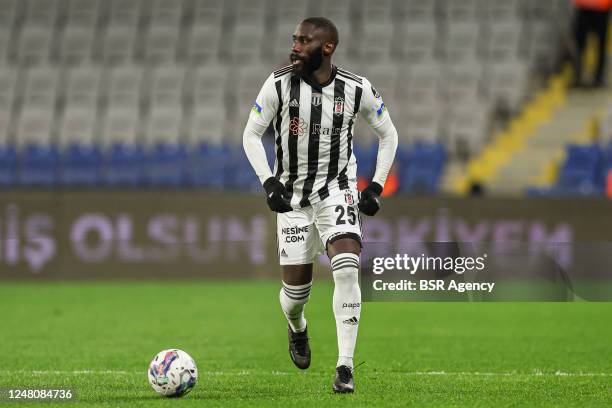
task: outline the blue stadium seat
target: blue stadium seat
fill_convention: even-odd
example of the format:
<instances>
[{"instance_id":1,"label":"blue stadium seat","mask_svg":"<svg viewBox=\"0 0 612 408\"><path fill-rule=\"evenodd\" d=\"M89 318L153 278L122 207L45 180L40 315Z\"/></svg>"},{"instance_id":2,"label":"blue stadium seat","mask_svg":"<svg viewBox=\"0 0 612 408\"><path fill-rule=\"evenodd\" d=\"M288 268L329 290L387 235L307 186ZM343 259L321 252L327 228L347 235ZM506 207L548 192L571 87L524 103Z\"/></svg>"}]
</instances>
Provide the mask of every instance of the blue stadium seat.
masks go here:
<instances>
[{"instance_id":1,"label":"blue stadium seat","mask_svg":"<svg viewBox=\"0 0 612 408\"><path fill-rule=\"evenodd\" d=\"M601 159L597 171L596 182L598 190L602 193L605 191L605 187L607 182L608 175L612 169L612 140L609 144L601 149Z\"/></svg>"},{"instance_id":2,"label":"blue stadium seat","mask_svg":"<svg viewBox=\"0 0 612 408\"><path fill-rule=\"evenodd\" d=\"M49 188L56 187L58 183L58 175L60 156L57 147L50 145L28 145L21 153L19 158L18 173L18 180L20 185L26 187L42 187Z\"/></svg>"},{"instance_id":3,"label":"blue stadium seat","mask_svg":"<svg viewBox=\"0 0 612 408\"><path fill-rule=\"evenodd\" d=\"M353 145L353 153L355 156L357 163L357 177L362 178L370 179L374 176L378 147L378 143L375 141L367 144L355 143Z\"/></svg>"},{"instance_id":4,"label":"blue stadium seat","mask_svg":"<svg viewBox=\"0 0 612 408\"><path fill-rule=\"evenodd\" d=\"M114 144L110 149L106 155L106 161L104 167L104 182L107 186L114 187L141 187L144 182L145 156L142 147L135 145Z\"/></svg>"},{"instance_id":5,"label":"blue stadium seat","mask_svg":"<svg viewBox=\"0 0 612 408\"><path fill-rule=\"evenodd\" d=\"M17 153L14 147L8 146L0 147L0 188L6 188L14 186L16 182L16 176L18 160L17 159Z\"/></svg>"},{"instance_id":6,"label":"blue stadium seat","mask_svg":"<svg viewBox=\"0 0 612 408\"><path fill-rule=\"evenodd\" d=\"M210 144L203 142L190 152L189 157L189 178L190 184L196 187L205 187L219 189L223 189L226 184L226 167L230 167L230 149L224 145Z\"/></svg>"},{"instance_id":7,"label":"blue stadium seat","mask_svg":"<svg viewBox=\"0 0 612 408\"><path fill-rule=\"evenodd\" d=\"M185 146L178 144L156 144L147 155L147 177L148 185L156 187L169 187L178 188L184 186L186 182L187 155Z\"/></svg>"},{"instance_id":8,"label":"blue stadium seat","mask_svg":"<svg viewBox=\"0 0 612 408\"><path fill-rule=\"evenodd\" d=\"M432 194L437 192L439 183L447 157L446 150L442 144L436 143L419 142L408 148L399 147L398 154L399 172L400 182L399 191L404 193L415 194Z\"/></svg>"},{"instance_id":9,"label":"blue stadium seat","mask_svg":"<svg viewBox=\"0 0 612 408\"><path fill-rule=\"evenodd\" d=\"M62 156L62 164L60 172L60 181L61 185L69 187L90 187L99 186L102 181L102 153L98 146L88 145L81 145L75 144L68 147Z\"/></svg>"},{"instance_id":10,"label":"blue stadium seat","mask_svg":"<svg viewBox=\"0 0 612 408\"><path fill-rule=\"evenodd\" d=\"M568 145L566 148L567 158L560 170L559 179L553 191L558 195L592 195L598 193L597 184L597 171L600 164L601 152L598 146L594 145L589 145L585 146L579 145Z\"/></svg>"}]
</instances>

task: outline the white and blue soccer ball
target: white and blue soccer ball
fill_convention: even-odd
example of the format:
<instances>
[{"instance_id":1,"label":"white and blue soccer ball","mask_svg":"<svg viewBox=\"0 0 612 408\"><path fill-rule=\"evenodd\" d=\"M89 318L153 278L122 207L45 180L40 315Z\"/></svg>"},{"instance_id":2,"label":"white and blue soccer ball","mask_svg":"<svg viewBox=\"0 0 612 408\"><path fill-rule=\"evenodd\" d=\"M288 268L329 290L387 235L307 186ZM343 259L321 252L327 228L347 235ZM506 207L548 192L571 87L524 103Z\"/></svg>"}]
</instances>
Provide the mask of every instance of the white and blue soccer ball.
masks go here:
<instances>
[{"instance_id":1,"label":"white and blue soccer ball","mask_svg":"<svg viewBox=\"0 0 612 408\"><path fill-rule=\"evenodd\" d=\"M191 391L197 382L198 374L197 368L194 360L185 352L179 349L168 349L160 352L154 357L150 364L148 371L148 380L152 387L158 394L168 397L180 397L185 395Z\"/></svg>"}]
</instances>

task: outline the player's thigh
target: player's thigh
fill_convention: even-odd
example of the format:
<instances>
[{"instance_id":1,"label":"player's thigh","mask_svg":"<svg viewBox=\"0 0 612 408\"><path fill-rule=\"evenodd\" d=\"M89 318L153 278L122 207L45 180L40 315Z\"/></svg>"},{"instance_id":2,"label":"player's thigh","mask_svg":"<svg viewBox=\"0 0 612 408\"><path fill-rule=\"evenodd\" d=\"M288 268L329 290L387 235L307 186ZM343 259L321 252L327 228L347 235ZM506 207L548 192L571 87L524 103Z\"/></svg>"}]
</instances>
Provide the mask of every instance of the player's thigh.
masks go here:
<instances>
[{"instance_id":1,"label":"player's thigh","mask_svg":"<svg viewBox=\"0 0 612 408\"><path fill-rule=\"evenodd\" d=\"M295 209L289 212L277 214L277 233L279 261L281 266L290 265L307 265L312 263L319 252L320 246L320 240L318 232L314 224L314 217L312 207L308 207L303 209Z\"/></svg>"},{"instance_id":2,"label":"player's thigh","mask_svg":"<svg viewBox=\"0 0 612 408\"><path fill-rule=\"evenodd\" d=\"M357 205L357 192L347 191L334 196L329 197L318 205L315 211L315 222L325 248L328 252L330 258L339 253L349 252L359 254L361 249L361 243L362 235L361 222Z\"/></svg>"}]
</instances>

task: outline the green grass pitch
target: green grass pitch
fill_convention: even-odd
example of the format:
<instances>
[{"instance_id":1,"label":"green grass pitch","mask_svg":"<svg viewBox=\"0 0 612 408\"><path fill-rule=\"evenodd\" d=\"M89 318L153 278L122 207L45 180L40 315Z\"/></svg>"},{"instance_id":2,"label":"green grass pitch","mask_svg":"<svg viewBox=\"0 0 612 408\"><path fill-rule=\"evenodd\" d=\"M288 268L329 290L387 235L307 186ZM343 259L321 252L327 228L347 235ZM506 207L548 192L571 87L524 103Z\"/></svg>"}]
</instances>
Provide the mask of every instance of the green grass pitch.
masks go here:
<instances>
[{"instance_id":1,"label":"green grass pitch","mask_svg":"<svg viewBox=\"0 0 612 408\"><path fill-rule=\"evenodd\" d=\"M0 342L2 349L0 388L74 388L77 398L71 403L22 402L13 406L42 406L175 407L252 406L256 407L353 406L519 407L548 406L610 406L612 402L612 303L369 303L364 305L355 362L366 361L355 373L356 394L335 396L331 391L336 355L335 329L331 307L332 284L316 281L307 309L314 360L310 369L303 372L293 367L287 353L286 324L278 306L279 282L198 282L1 284L0 289ZM150 359L163 348L182 348L193 356L201 373L194 391L183 399L166 399L155 394L147 383L146 371Z\"/></svg>"}]
</instances>

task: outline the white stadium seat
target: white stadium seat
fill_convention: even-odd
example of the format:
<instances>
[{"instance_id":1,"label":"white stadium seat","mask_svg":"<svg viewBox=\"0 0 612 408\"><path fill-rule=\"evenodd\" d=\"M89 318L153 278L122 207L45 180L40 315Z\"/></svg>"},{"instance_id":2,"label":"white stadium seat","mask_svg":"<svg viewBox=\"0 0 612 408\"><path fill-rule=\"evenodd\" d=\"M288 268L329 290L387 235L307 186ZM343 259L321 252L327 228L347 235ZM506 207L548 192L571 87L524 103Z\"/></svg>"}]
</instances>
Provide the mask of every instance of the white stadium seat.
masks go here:
<instances>
[{"instance_id":1,"label":"white stadium seat","mask_svg":"<svg viewBox=\"0 0 612 408\"><path fill-rule=\"evenodd\" d=\"M24 106L21 111L18 120L16 132L16 141L19 148L32 144L39 145L49 145L52 140L52 136L54 132L54 110L48 107Z\"/></svg>"},{"instance_id":2,"label":"white stadium seat","mask_svg":"<svg viewBox=\"0 0 612 408\"><path fill-rule=\"evenodd\" d=\"M179 105L172 107L156 107L150 111L146 121L147 122L144 138L145 145L151 147L157 144L176 144L181 141L182 127L183 120L182 115L182 110Z\"/></svg>"},{"instance_id":3,"label":"white stadium seat","mask_svg":"<svg viewBox=\"0 0 612 408\"><path fill-rule=\"evenodd\" d=\"M139 140L140 116L138 108L132 107L125 107L117 105L110 105L107 111L103 125L102 140L103 145L108 147L116 143L126 144L131 145L136 144Z\"/></svg>"},{"instance_id":4,"label":"white stadium seat","mask_svg":"<svg viewBox=\"0 0 612 408\"><path fill-rule=\"evenodd\" d=\"M82 106L78 105L68 105L64 111L62 116L58 134L59 136L59 143L61 147L66 147L71 144L92 145L96 142L96 132L97 112L95 107Z\"/></svg>"}]
</instances>

